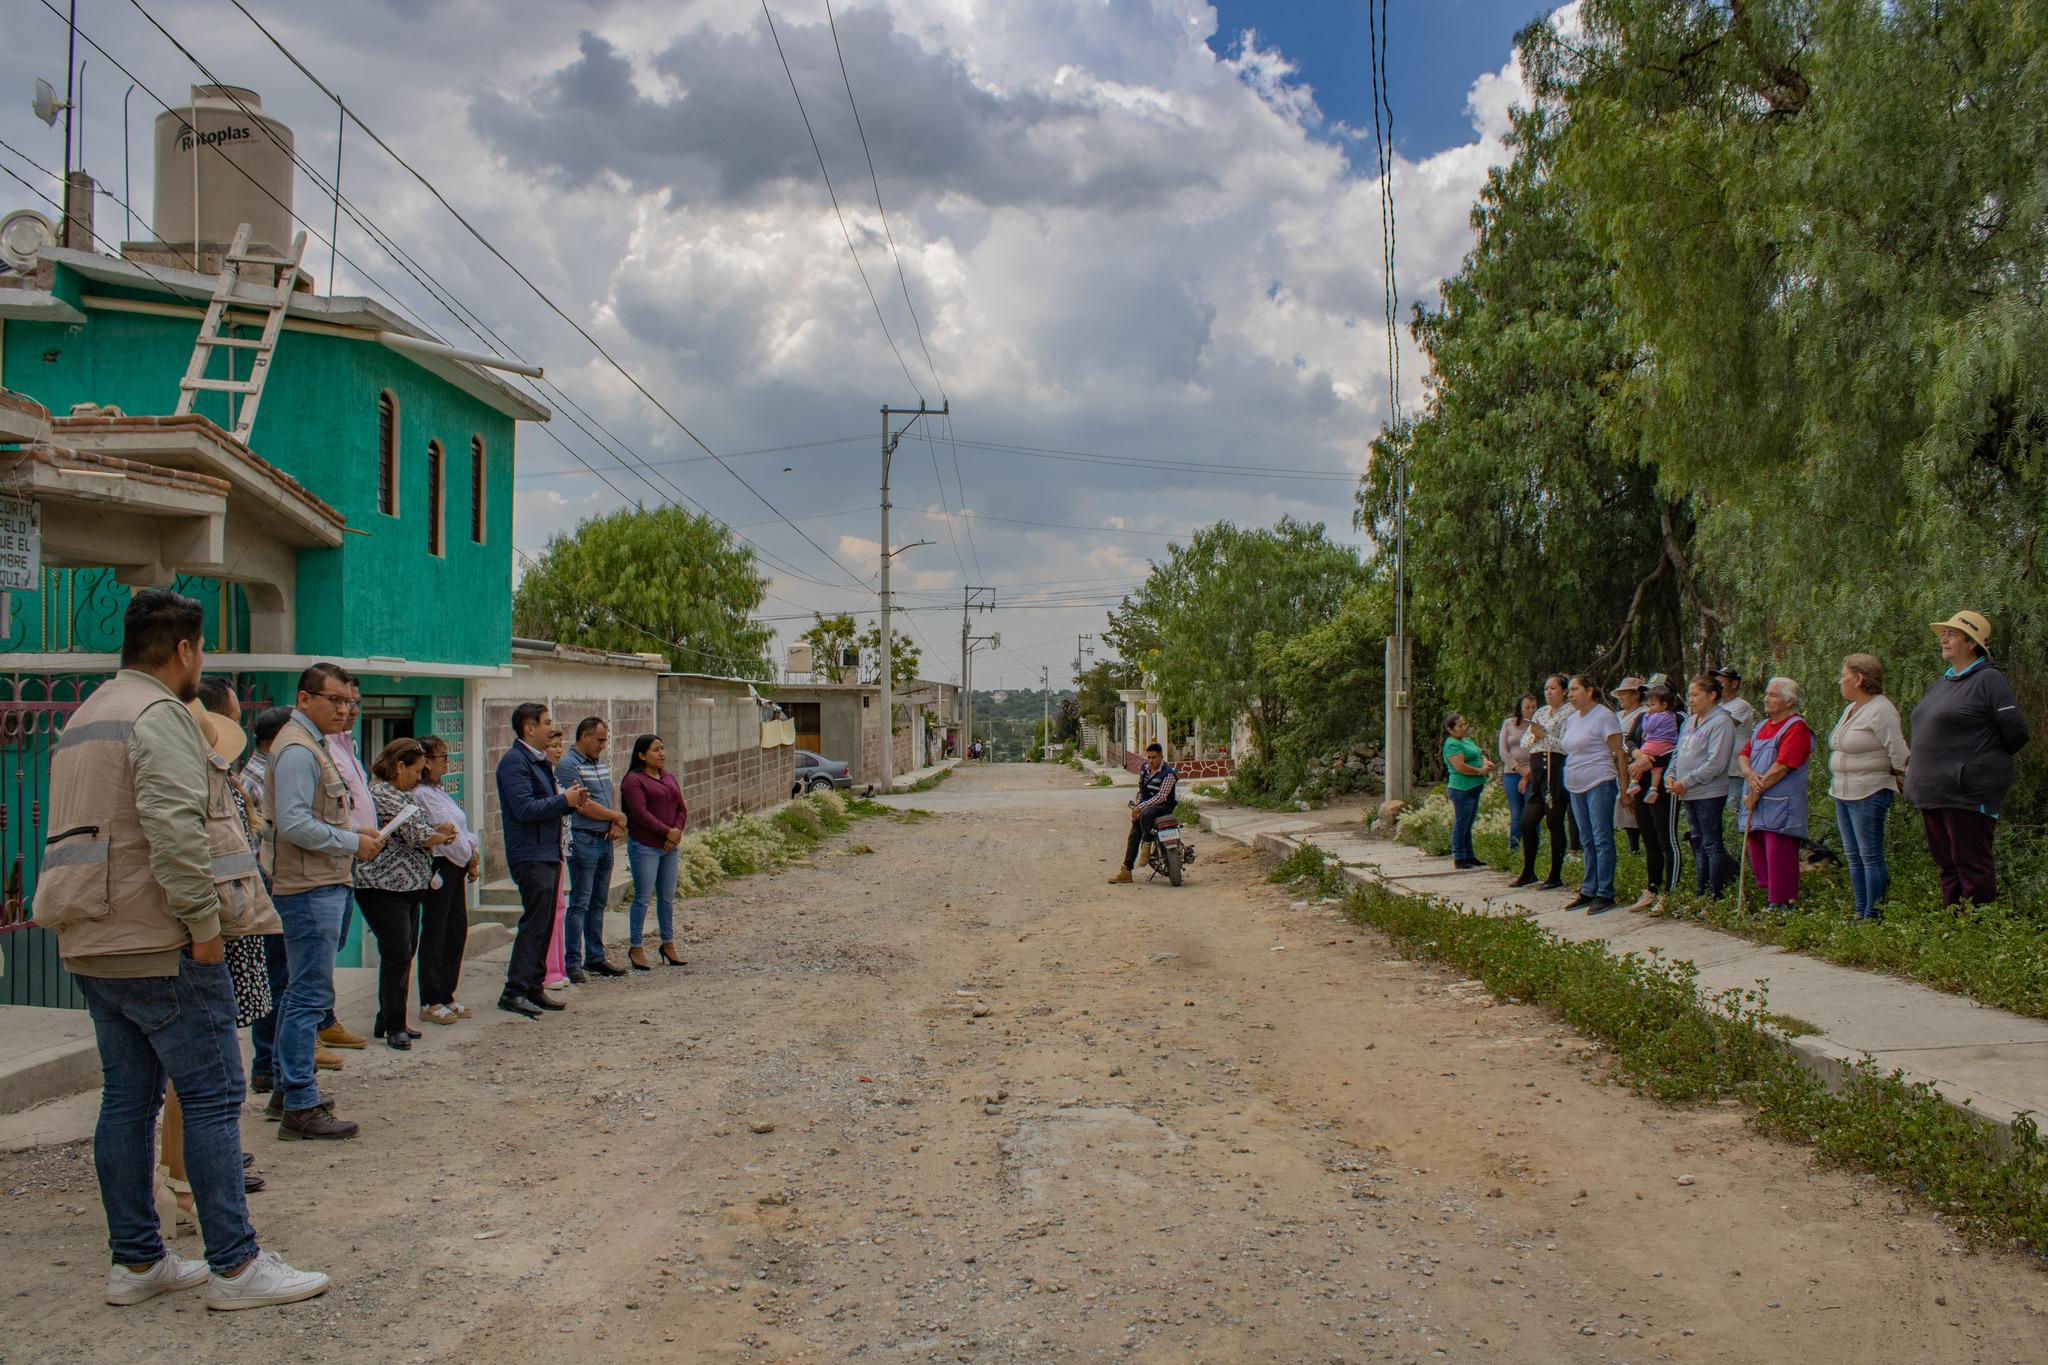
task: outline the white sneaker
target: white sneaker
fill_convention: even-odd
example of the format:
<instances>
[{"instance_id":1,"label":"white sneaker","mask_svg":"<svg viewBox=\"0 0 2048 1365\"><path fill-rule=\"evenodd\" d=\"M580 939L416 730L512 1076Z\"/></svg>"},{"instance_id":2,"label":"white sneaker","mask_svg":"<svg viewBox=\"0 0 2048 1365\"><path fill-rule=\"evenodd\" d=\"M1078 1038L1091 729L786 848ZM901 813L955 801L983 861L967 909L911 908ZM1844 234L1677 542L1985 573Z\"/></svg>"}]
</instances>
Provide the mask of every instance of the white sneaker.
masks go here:
<instances>
[{"instance_id":1,"label":"white sneaker","mask_svg":"<svg viewBox=\"0 0 2048 1365\"><path fill-rule=\"evenodd\" d=\"M162 1259L145 1271L137 1272L117 1264L110 1268L105 1291L105 1303L117 1306L138 1304L165 1293L197 1287L207 1279L211 1272L204 1260L187 1260L167 1251Z\"/></svg>"},{"instance_id":2,"label":"white sneaker","mask_svg":"<svg viewBox=\"0 0 2048 1365\"><path fill-rule=\"evenodd\" d=\"M263 1251L235 1276L213 1275L207 1288L205 1302L208 1309L233 1310L293 1303L320 1295L330 1287L330 1278L323 1272L301 1272L291 1267L273 1252Z\"/></svg>"}]
</instances>

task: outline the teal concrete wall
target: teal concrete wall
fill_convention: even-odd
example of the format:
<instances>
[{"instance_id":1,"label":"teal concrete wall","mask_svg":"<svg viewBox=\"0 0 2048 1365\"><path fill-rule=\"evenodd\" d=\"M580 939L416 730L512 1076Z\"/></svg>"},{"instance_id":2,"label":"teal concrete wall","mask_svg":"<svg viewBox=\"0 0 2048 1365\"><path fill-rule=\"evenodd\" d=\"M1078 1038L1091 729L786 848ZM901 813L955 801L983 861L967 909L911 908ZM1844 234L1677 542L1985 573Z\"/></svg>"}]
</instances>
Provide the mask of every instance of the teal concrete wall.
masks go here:
<instances>
[{"instance_id":1,"label":"teal concrete wall","mask_svg":"<svg viewBox=\"0 0 2048 1365\"><path fill-rule=\"evenodd\" d=\"M340 511L354 531L338 549L301 551L299 558L297 648L300 653L349 657L388 655L424 661L495 664L509 661L514 421L376 342L285 331L276 349L250 446ZM172 413L197 330L194 321L92 309L80 326L9 321L0 335L0 382L63 415L77 402L111 404L132 415ZM378 395L389 389L400 411L399 516L386 516L377 507ZM428 553L428 446L437 438L447 453L443 556ZM484 544L471 539L471 437L482 436L486 452ZM226 425L226 396L203 393L196 410ZM57 293L77 298L78 276L59 267ZM228 354L220 351L211 374L225 376ZM133 293L96 284L94 293Z\"/></svg>"}]
</instances>

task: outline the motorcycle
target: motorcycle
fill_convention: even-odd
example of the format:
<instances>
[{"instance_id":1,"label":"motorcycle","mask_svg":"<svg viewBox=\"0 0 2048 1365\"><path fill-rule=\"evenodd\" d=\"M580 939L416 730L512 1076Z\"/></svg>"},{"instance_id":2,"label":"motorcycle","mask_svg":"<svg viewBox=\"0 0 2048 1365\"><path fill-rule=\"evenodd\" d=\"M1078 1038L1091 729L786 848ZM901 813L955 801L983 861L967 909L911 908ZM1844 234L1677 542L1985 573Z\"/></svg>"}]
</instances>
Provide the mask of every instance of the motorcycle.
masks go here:
<instances>
[{"instance_id":1,"label":"motorcycle","mask_svg":"<svg viewBox=\"0 0 2048 1365\"><path fill-rule=\"evenodd\" d=\"M1159 817L1154 826L1148 862L1154 876L1165 875L1171 885L1177 887L1182 884L1184 871L1195 859L1195 849L1192 843L1184 839L1176 818L1170 814Z\"/></svg>"}]
</instances>

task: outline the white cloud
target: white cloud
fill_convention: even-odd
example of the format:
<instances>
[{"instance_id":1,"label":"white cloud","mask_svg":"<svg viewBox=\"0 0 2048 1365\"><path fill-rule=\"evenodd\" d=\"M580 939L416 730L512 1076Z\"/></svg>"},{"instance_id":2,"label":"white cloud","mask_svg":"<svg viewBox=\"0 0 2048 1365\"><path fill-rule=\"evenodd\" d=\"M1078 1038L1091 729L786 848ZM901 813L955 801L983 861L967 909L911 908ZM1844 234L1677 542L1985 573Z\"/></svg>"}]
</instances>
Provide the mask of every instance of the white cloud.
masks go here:
<instances>
[{"instance_id":1,"label":"white cloud","mask_svg":"<svg viewBox=\"0 0 2048 1365\"><path fill-rule=\"evenodd\" d=\"M352 136L344 185L420 263L559 382L639 457L665 463L657 475L610 474L629 496L652 501L682 489L826 588L779 567L771 611L871 609L876 525L877 407L938 396L890 257L820 5L780 0L776 17L868 278L857 275L754 0L443 1L416 5L293 7L276 17L285 40L715 450L759 449L869 433L861 442L733 460L731 466L841 561L833 564L770 513L480 249L404 173ZM924 337L953 405L952 434L981 443L1294 470L1358 471L1387 407L1378 184L1312 132L1302 90L1279 79L1286 58L1251 44L1227 61L1207 47L1215 12L1200 1L871 0L837 8L841 39ZM1350 484L1088 463L908 440L896 456L894 484L908 539L930 538L904 588L958 605L958 584L1138 577L1167 541L1113 529L1183 531L1221 516L1256 524L1292 512L1349 536ZM1405 334L1405 304L1429 299L1470 246L1469 214L1523 85L1508 52L1471 90L1472 143L1395 167L1405 404L1419 395L1423 369ZM224 76L253 86L295 130L307 161L332 166L332 109L251 30L197 0L168 0L158 13ZM516 505L518 543L529 547L618 498L587 477L523 483ZM341 289L383 287L454 343L478 343L345 221ZM111 22L98 36L160 91L201 77ZM1011 632L1020 642L1101 627L1101 607L1040 609ZM0 86L20 88L63 37L58 24L0 59ZM578 432L563 415L554 432L599 465L620 463L612 442ZM525 470L567 465L555 442L531 430L519 442ZM96 125L88 162L117 167L118 146ZM326 210L301 178L301 211L324 233ZM1060 667L1072 643L1024 653ZM878 306L903 358L900 366L875 319Z\"/></svg>"}]
</instances>

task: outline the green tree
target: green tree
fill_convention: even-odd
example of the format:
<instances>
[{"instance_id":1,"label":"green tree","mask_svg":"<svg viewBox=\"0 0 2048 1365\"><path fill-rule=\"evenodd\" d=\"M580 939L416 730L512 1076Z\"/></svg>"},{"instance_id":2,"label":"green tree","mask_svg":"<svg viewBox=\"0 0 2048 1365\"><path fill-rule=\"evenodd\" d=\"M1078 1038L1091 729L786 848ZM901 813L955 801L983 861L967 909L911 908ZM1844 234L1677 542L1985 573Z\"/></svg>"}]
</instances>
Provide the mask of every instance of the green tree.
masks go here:
<instances>
[{"instance_id":1,"label":"green tree","mask_svg":"<svg viewBox=\"0 0 2048 1365\"><path fill-rule=\"evenodd\" d=\"M1416 309L1411 331L1432 364L1424 408L1414 422L1380 437L1359 495L1360 517L1388 558L1393 546L1396 469L1406 472L1411 635L1436 659L1430 683L1449 705L1487 715L1550 672L1587 670L1610 680L1637 669L1678 671L1709 651L1698 627L1711 616L1684 613L1690 566L1690 516L1684 505L1659 494L1657 469L1614 445L1601 423L1603 396L1627 379L1632 363L1616 313L1610 272L1578 229L1576 204L1555 174L1556 114L1517 113L1509 165L1494 169L1471 217L1477 241L1458 273L1443 284L1441 307ZM1426 738L1435 715L1417 706L1417 734Z\"/></svg>"},{"instance_id":2,"label":"green tree","mask_svg":"<svg viewBox=\"0 0 2048 1365\"><path fill-rule=\"evenodd\" d=\"M1536 90L1569 113L1557 165L1612 276L1628 349L1646 359L1603 407L1602 423L1696 502L1704 595L1723 604L1732 646L1750 661L1818 681L1852 648L1888 655L1909 694L1938 669L1923 623L1970 601L2001 627L2000 659L2037 715L2048 696L2048 556L2038 534L2048 516L2048 160L2048 0L1587 0L1583 42L1531 29L1524 49Z\"/></svg>"},{"instance_id":3,"label":"green tree","mask_svg":"<svg viewBox=\"0 0 2048 1365\"><path fill-rule=\"evenodd\" d=\"M572 531L554 536L513 592L514 631L522 636L615 651L662 653L674 670L761 679L773 676L766 652L773 632L750 616L765 601L767 582L756 567L752 549L735 541L722 524L678 507L628 508L585 520Z\"/></svg>"},{"instance_id":4,"label":"green tree","mask_svg":"<svg viewBox=\"0 0 2048 1365\"><path fill-rule=\"evenodd\" d=\"M1248 722L1256 755L1266 758L1286 711L1271 665L1273 643L1291 638L1336 612L1347 590L1366 577L1355 550L1329 541L1323 526L1284 518L1272 528L1241 529L1226 521L1199 530L1186 546L1170 542L1165 562L1155 562L1146 583L1124 600L1122 615L1132 617L1130 633L1153 632L1158 640L1145 665L1156 681L1167 713L1177 725L1199 720L1211 736L1225 735L1241 716Z\"/></svg>"},{"instance_id":5,"label":"green tree","mask_svg":"<svg viewBox=\"0 0 2048 1365\"><path fill-rule=\"evenodd\" d=\"M903 689L916 680L921 664L921 648L892 627L891 675L893 687L899 695ZM861 681L870 685L878 684L881 676L881 634L879 624L874 623L861 633L858 643L861 653Z\"/></svg>"},{"instance_id":6,"label":"green tree","mask_svg":"<svg viewBox=\"0 0 2048 1365\"><path fill-rule=\"evenodd\" d=\"M836 680L840 675L843 652L856 646L859 630L857 622L851 614L841 613L829 617L814 611L814 624L798 637L799 641L809 646L812 652L814 677L822 673Z\"/></svg>"},{"instance_id":7,"label":"green tree","mask_svg":"<svg viewBox=\"0 0 2048 1365\"><path fill-rule=\"evenodd\" d=\"M1104 659L1096 662L1080 675L1077 702L1078 716L1089 724L1112 730L1122 712L1122 700L1118 694L1120 690L1142 686L1142 673L1138 666L1120 659Z\"/></svg>"}]
</instances>

